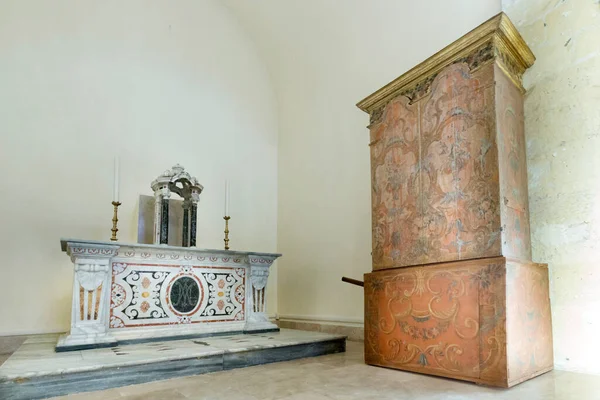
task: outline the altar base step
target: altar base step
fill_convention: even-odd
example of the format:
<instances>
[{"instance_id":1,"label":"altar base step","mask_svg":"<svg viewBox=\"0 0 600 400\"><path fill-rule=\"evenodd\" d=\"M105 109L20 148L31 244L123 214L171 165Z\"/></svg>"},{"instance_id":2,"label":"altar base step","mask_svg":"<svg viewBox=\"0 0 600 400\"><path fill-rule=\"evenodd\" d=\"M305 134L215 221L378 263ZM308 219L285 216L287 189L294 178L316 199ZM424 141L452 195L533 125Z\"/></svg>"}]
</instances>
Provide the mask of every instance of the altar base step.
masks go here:
<instances>
[{"instance_id":1,"label":"altar base step","mask_svg":"<svg viewBox=\"0 0 600 400\"><path fill-rule=\"evenodd\" d=\"M99 390L179 377L227 370L262 364L337 353L345 351L346 336L283 329L279 332L222 336L216 337L135 344L117 347L55 353L54 348L58 335L46 335L29 338L0 368L0 398L4 400L41 399L74 393Z\"/></svg>"}]
</instances>

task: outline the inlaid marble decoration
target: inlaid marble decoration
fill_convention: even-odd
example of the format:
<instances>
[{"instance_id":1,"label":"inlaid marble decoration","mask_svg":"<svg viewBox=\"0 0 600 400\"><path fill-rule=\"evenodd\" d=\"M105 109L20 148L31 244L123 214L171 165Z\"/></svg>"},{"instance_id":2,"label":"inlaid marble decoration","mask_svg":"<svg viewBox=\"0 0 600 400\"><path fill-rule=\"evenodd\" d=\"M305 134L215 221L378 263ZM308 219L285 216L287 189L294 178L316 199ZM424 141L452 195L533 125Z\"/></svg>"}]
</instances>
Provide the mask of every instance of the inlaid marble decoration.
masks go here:
<instances>
[{"instance_id":1,"label":"inlaid marble decoration","mask_svg":"<svg viewBox=\"0 0 600 400\"><path fill-rule=\"evenodd\" d=\"M431 92L412 103L401 95L386 105L381 121L371 126L371 140L373 251L373 268L380 269L464 259L496 256L501 254L498 155L496 144L493 107L494 97L494 67L490 64L472 73L466 63L457 63L444 68L431 83Z\"/></svg>"},{"instance_id":2,"label":"inlaid marble decoration","mask_svg":"<svg viewBox=\"0 0 600 400\"><path fill-rule=\"evenodd\" d=\"M110 305L110 328L114 329L179 324L187 324L234 321L244 321L246 273L245 268L234 268L230 267L153 264L112 262L112 281Z\"/></svg>"}]
</instances>

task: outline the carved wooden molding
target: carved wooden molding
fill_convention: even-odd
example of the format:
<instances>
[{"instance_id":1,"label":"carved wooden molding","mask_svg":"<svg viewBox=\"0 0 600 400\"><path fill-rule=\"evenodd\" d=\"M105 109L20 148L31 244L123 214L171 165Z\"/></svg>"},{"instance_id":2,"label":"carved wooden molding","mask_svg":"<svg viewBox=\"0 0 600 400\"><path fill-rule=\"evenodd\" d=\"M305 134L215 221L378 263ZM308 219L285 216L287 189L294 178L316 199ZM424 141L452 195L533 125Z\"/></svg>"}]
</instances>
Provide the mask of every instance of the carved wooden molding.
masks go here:
<instances>
[{"instance_id":1,"label":"carved wooden molding","mask_svg":"<svg viewBox=\"0 0 600 400\"><path fill-rule=\"evenodd\" d=\"M519 33L506 14L500 13L427 59L396 79L357 103L358 108L370 114L372 124L378 121L382 114L382 110L389 101L400 95L406 96L412 101L427 93L430 85L435 77L441 70L449 65L459 62L466 62L471 69L476 69L491 62L495 61L517 87L524 91L521 80L523 73L535 62L535 57Z\"/></svg>"}]
</instances>

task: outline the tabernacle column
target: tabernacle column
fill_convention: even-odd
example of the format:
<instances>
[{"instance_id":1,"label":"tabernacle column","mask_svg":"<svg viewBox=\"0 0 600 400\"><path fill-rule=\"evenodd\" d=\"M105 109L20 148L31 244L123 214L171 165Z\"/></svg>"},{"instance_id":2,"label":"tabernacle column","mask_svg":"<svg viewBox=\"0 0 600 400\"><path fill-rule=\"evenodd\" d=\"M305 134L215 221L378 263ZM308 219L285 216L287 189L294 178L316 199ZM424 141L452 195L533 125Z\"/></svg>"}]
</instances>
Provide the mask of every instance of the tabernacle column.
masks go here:
<instances>
[{"instance_id":1,"label":"tabernacle column","mask_svg":"<svg viewBox=\"0 0 600 400\"><path fill-rule=\"evenodd\" d=\"M196 247L197 231L197 208L199 201L200 190L194 189L192 190L191 199L190 222L190 238L189 242L191 247Z\"/></svg>"},{"instance_id":2,"label":"tabernacle column","mask_svg":"<svg viewBox=\"0 0 600 400\"><path fill-rule=\"evenodd\" d=\"M160 234L161 230L160 228L161 224L162 204L162 196L160 190L154 193L155 202L154 219L153 244L157 244L160 243Z\"/></svg>"},{"instance_id":3,"label":"tabernacle column","mask_svg":"<svg viewBox=\"0 0 600 400\"><path fill-rule=\"evenodd\" d=\"M161 190L162 194L162 203L160 229L160 244L168 244L169 219L169 206L170 190L166 189Z\"/></svg>"},{"instance_id":4,"label":"tabernacle column","mask_svg":"<svg viewBox=\"0 0 600 400\"><path fill-rule=\"evenodd\" d=\"M189 247L190 245L189 228L189 212L190 204L189 200L185 200L182 205L183 209L183 219L182 246L185 247Z\"/></svg>"}]
</instances>

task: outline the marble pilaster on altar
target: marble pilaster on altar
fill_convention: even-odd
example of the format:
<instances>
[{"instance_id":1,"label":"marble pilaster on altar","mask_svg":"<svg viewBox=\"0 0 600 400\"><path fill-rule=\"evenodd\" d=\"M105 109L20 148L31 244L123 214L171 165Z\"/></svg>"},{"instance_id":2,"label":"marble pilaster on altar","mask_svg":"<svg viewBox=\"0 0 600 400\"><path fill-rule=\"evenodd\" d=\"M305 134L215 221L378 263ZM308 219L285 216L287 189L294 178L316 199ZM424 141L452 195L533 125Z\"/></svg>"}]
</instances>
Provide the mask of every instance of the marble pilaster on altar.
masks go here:
<instances>
[{"instance_id":1,"label":"marble pilaster on altar","mask_svg":"<svg viewBox=\"0 0 600 400\"><path fill-rule=\"evenodd\" d=\"M111 270L110 261L120 247L116 245L102 244L67 243L65 249L74 265L74 272L71 314L71 327L69 333L60 337L56 347L57 351L65 349L75 350L79 348L95 347L99 345L109 346L116 344L116 340L109 332L107 323L110 304L111 282Z\"/></svg>"},{"instance_id":2,"label":"marble pilaster on altar","mask_svg":"<svg viewBox=\"0 0 600 400\"><path fill-rule=\"evenodd\" d=\"M249 265L249 289L247 293L247 314L246 324L244 328L244 332L269 331L267 330L278 329L277 325L270 321L266 312L266 286L272 263L278 257L254 257L250 256L248 260Z\"/></svg>"}]
</instances>

